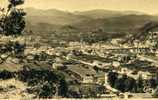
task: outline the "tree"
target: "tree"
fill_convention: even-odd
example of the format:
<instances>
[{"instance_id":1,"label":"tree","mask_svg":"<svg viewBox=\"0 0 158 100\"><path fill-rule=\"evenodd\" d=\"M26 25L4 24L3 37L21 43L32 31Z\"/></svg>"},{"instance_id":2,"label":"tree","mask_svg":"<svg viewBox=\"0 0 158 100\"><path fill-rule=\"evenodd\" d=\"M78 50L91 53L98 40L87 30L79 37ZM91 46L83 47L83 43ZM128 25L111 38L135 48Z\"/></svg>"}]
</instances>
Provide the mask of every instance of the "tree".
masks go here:
<instances>
[{"instance_id":1,"label":"tree","mask_svg":"<svg viewBox=\"0 0 158 100\"><path fill-rule=\"evenodd\" d=\"M108 80L110 84L112 87L117 89L121 91L122 92L129 92L134 91L135 93L136 89L136 81L132 78L131 78L124 74L125 75L119 75L120 76L122 77L118 77L118 76L118 73L114 72L109 72L108 76Z\"/></svg>"},{"instance_id":2,"label":"tree","mask_svg":"<svg viewBox=\"0 0 158 100\"><path fill-rule=\"evenodd\" d=\"M19 9L15 7L24 3L24 0L8 0L9 2L8 6L7 11L2 17L0 20L0 29L2 32L3 33L6 35L18 35L22 34L23 29L24 31L25 25L25 20L24 16L27 14L22 10L24 9Z\"/></svg>"},{"instance_id":3,"label":"tree","mask_svg":"<svg viewBox=\"0 0 158 100\"><path fill-rule=\"evenodd\" d=\"M144 83L141 75L140 74L136 82L137 86L136 85L137 91L137 92L142 93L143 92L144 84L142 83Z\"/></svg>"},{"instance_id":4,"label":"tree","mask_svg":"<svg viewBox=\"0 0 158 100\"><path fill-rule=\"evenodd\" d=\"M130 92L128 91L132 92L135 92L136 90L136 81L132 78L128 77L124 82L125 88L125 92Z\"/></svg>"},{"instance_id":5,"label":"tree","mask_svg":"<svg viewBox=\"0 0 158 100\"><path fill-rule=\"evenodd\" d=\"M113 73L112 71L108 73L108 81L111 86L114 87L115 83L116 79L117 81L118 73L114 72Z\"/></svg>"},{"instance_id":6,"label":"tree","mask_svg":"<svg viewBox=\"0 0 158 100\"><path fill-rule=\"evenodd\" d=\"M19 72L19 78L18 78L19 80L27 83L30 88L28 90L29 93L33 93L36 94L37 97L44 98L52 98L54 96L61 96L66 97L67 95L67 93L68 89L67 84L65 80L65 78L63 74L57 71L56 72L48 70L38 70L29 68L26 66L23 70Z\"/></svg>"},{"instance_id":7,"label":"tree","mask_svg":"<svg viewBox=\"0 0 158 100\"><path fill-rule=\"evenodd\" d=\"M21 34L25 27L25 23L23 15L24 17L25 15L25 14L22 9L12 9L14 10L10 11L10 13L4 20L4 27L3 25L4 29L4 33L7 35L16 35Z\"/></svg>"},{"instance_id":8,"label":"tree","mask_svg":"<svg viewBox=\"0 0 158 100\"><path fill-rule=\"evenodd\" d=\"M8 0L12 6L15 6L20 5L24 3L24 0Z\"/></svg>"},{"instance_id":9,"label":"tree","mask_svg":"<svg viewBox=\"0 0 158 100\"><path fill-rule=\"evenodd\" d=\"M126 81L122 78L118 78L115 82L114 87L115 88L121 91L121 92L125 92L125 86L124 81Z\"/></svg>"}]
</instances>

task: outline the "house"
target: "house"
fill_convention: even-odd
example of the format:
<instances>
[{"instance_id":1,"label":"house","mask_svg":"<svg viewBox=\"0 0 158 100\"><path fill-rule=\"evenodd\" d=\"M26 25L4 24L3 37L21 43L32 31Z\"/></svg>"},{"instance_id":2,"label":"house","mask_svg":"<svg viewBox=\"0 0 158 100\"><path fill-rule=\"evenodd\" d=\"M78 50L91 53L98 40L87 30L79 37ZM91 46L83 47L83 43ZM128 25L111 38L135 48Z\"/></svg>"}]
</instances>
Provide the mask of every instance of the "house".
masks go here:
<instances>
[{"instance_id":1,"label":"house","mask_svg":"<svg viewBox=\"0 0 158 100\"><path fill-rule=\"evenodd\" d=\"M96 60L93 61L93 66L95 66L99 68L105 69L109 67L107 66L111 66L111 63L109 62L103 62Z\"/></svg>"},{"instance_id":2,"label":"house","mask_svg":"<svg viewBox=\"0 0 158 100\"><path fill-rule=\"evenodd\" d=\"M138 75L141 75L143 79L150 79L154 76L149 72L146 72L140 71L139 70Z\"/></svg>"},{"instance_id":3,"label":"house","mask_svg":"<svg viewBox=\"0 0 158 100\"><path fill-rule=\"evenodd\" d=\"M53 63L52 66L53 69L62 70L60 69L65 69L66 67L65 68L64 64L60 63Z\"/></svg>"},{"instance_id":4,"label":"house","mask_svg":"<svg viewBox=\"0 0 158 100\"><path fill-rule=\"evenodd\" d=\"M72 65L67 65L67 73L72 74L70 75L78 78L78 81L79 79L81 83L94 83L95 81L95 77L94 76L96 75L96 71L90 66L81 64L76 64Z\"/></svg>"},{"instance_id":5,"label":"house","mask_svg":"<svg viewBox=\"0 0 158 100\"><path fill-rule=\"evenodd\" d=\"M83 79L82 83L94 83L94 77L90 75L87 75L83 77Z\"/></svg>"},{"instance_id":6,"label":"house","mask_svg":"<svg viewBox=\"0 0 158 100\"><path fill-rule=\"evenodd\" d=\"M48 70L48 71L52 70L51 64L50 66L48 63L47 63L43 61L39 61L41 62L34 62L28 63L23 66L23 68L28 68L32 70L43 71Z\"/></svg>"},{"instance_id":7,"label":"house","mask_svg":"<svg viewBox=\"0 0 158 100\"><path fill-rule=\"evenodd\" d=\"M121 67L119 66L121 65L120 62L116 61L113 61L112 64L115 68Z\"/></svg>"},{"instance_id":8,"label":"house","mask_svg":"<svg viewBox=\"0 0 158 100\"><path fill-rule=\"evenodd\" d=\"M73 52L71 52L67 54L66 59L69 60L76 57L75 56L73 53Z\"/></svg>"}]
</instances>

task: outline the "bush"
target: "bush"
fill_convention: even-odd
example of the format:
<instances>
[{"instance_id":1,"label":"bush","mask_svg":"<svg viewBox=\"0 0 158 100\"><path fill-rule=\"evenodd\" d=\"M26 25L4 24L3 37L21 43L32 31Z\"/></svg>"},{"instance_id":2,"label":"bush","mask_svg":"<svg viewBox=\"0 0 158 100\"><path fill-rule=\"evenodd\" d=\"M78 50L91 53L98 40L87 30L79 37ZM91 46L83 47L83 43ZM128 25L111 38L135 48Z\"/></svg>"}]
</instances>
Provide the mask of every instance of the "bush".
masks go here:
<instances>
[{"instance_id":1,"label":"bush","mask_svg":"<svg viewBox=\"0 0 158 100\"><path fill-rule=\"evenodd\" d=\"M117 81L118 73L114 72L109 72L108 75L108 81L111 86L114 87L115 83L116 79Z\"/></svg>"},{"instance_id":2,"label":"bush","mask_svg":"<svg viewBox=\"0 0 158 100\"><path fill-rule=\"evenodd\" d=\"M112 87L117 89L121 91L122 92L135 92L140 91L136 89L138 88L143 89L142 85L141 87L142 83L141 82L143 81L139 80L138 80L136 85L136 80L127 76L128 75L118 75L118 73L114 72L109 72L108 77L108 81L111 86ZM122 77L117 77L120 76Z\"/></svg>"},{"instance_id":3,"label":"bush","mask_svg":"<svg viewBox=\"0 0 158 100\"><path fill-rule=\"evenodd\" d=\"M4 70L5 71L1 71L0 74L0 79L7 80L5 79L9 79L15 77L15 74L12 72L11 72Z\"/></svg>"},{"instance_id":4,"label":"bush","mask_svg":"<svg viewBox=\"0 0 158 100\"><path fill-rule=\"evenodd\" d=\"M155 98L158 98L158 86L157 86L153 94L151 95Z\"/></svg>"},{"instance_id":5,"label":"bush","mask_svg":"<svg viewBox=\"0 0 158 100\"><path fill-rule=\"evenodd\" d=\"M37 97L44 98L48 98L52 97L56 95L57 96L61 96L66 97L67 95L67 84L64 77L61 73L57 72L55 72L47 70L38 70L28 69L26 68L20 72L19 73L19 80L29 83L27 84L32 87L29 89L28 90L29 93L33 93L36 94Z\"/></svg>"}]
</instances>

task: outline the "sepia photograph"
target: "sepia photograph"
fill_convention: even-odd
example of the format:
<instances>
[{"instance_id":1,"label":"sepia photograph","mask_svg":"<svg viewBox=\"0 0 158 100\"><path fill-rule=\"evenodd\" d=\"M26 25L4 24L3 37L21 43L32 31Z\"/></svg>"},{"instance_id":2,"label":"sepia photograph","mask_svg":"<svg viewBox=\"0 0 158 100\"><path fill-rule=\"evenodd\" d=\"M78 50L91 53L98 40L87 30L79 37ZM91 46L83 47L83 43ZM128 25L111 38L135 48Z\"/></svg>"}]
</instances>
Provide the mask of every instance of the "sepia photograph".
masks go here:
<instances>
[{"instance_id":1,"label":"sepia photograph","mask_svg":"<svg viewBox=\"0 0 158 100\"><path fill-rule=\"evenodd\" d=\"M158 0L0 0L0 100L32 100L36 99L43 100L109 100L126 100L130 99L137 100L148 100L153 99L158 100Z\"/></svg>"}]
</instances>

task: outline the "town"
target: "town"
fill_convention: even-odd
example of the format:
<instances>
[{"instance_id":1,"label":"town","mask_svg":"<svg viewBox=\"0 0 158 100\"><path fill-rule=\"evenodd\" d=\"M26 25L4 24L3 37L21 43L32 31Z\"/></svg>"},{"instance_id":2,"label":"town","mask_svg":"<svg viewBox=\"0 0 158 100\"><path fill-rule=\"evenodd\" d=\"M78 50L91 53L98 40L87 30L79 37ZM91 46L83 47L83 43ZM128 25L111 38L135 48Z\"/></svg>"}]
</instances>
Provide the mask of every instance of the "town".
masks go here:
<instances>
[{"instance_id":1,"label":"town","mask_svg":"<svg viewBox=\"0 0 158 100\"><path fill-rule=\"evenodd\" d=\"M0 18L0 87L0 99L11 99L15 98L24 99L50 99L54 98L58 99L69 98L101 98L105 99L112 98L126 99L131 98L157 98L158 96L158 32L156 29L158 25L157 23L151 21L141 26L140 30L134 33L128 34L123 37L119 37L104 39L98 39L95 32L87 32L91 34L89 34L83 38L82 35L78 40L74 41L68 41L54 36L53 39L48 40L51 36L46 39L41 36L33 36L33 32L31 30L24 32L25 34L22 34L25 28L25 23L24 16L26 15L23 9L16 8L17 6L23 4L25 0L9 0L9 4L7 10L1 9L2 14ZM103 29L98 31L104 33ZM32 33L30 36L26 34ZM70 37L68 36L64 35L66 37Z\"/></svg>"},{"instance_id":2,"label":"town","mask_svg":"<svg viewBox=\"0 0 158 100\"><path fill-rule=\"evenodd\" d=\"M69 88L69 96L74 98L75 97L79 98L82 97L90 97L92 96L106 98L114 98L119 96L121 98L139 97L143 97L150 98L157 95L157 82L158 78L157 67L158 69L157 55L158 51L156 47L157 44L151 47L152 42L150 43L144 44L139 47L138 44L132 46L132 47L125 44L120 45L119 43L112 41L120 41L120 39L116 39L111 41L111 43L97 43L90 45L84 42L83 43L79 42L70 42L67 47L56 47L56 48L49 46L39 46L37 47L35 43L28 42L28 38L22 37L14 38L6 36L1 36L1 70L13 71L13 68L15 73L24 68L38 70L49 70L60 71L64 76ZM100 86L101 90L95 94L81 94L80 88L84 88L88 87L92 89L91 91L97 90L94 87L98 89ZM10 74L1 74L1 78L3 75L7 75L6 78L11 77ZM17 40L18 41L23 44L18 44Z\"/></svg>"}]
</instances>

